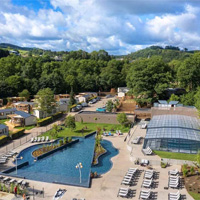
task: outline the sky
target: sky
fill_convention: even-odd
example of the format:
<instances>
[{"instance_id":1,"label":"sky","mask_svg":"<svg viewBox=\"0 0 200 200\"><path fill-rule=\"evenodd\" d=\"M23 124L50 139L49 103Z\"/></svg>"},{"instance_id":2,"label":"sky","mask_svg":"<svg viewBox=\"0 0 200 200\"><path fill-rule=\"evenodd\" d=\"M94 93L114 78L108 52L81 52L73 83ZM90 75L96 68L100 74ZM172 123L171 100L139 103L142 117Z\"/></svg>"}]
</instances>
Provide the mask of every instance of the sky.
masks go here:
<instances>
[{"instance_id":1,"label":"sky","mask_svg":"<svg viewBox=\"0 0 200 200\"><path fill-rule=\"evenodd\" d=\"M195 50L200 48L200 0L0 0L0 43L10 43L25 47L34 47L59 51L63 50L68 51L81 49L88 52L97 51L103 49L114 55L123 55L154 45L164 46L168 45L177 46L181 48L187 48L190 50Z\"/></svg>"}]
</instances>

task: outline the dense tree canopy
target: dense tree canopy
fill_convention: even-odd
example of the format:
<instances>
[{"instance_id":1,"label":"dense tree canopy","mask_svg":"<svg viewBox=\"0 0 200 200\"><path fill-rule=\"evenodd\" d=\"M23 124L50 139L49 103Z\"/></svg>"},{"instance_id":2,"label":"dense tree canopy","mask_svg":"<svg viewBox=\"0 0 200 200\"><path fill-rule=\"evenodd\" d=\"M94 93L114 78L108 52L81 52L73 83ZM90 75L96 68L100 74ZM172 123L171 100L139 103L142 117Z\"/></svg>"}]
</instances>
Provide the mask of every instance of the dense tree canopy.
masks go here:
<instances>
[{"instance_id":1,"label":"dense tree canopy","mask_svg":"<svg viewBox=\"0 0 200 200\"><path fill-rule=\"evenodd\" d=\"M133 62L127 77L127 84L131 91L135 96L139 104L151 103L160 98L164 90L169 87L171 79L172 79L171 72L171 70L167 64L163 62L161 58L159 57L154 57L150 59L143 59Z\"/></svg>"}]
</instances>

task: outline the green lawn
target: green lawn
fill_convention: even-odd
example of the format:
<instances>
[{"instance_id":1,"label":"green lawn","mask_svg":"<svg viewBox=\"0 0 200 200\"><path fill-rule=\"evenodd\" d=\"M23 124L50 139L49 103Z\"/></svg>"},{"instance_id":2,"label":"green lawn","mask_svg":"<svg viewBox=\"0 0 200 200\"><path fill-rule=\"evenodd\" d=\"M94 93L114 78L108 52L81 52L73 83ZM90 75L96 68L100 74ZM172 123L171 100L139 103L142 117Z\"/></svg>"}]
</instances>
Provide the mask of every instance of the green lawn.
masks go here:
<instances>
[{"instance_id":1,"label":"green lawn","mask_svg":"<svg viewBox=\"0 0 200 200\"><path fill-rule=\"evenodd\" d=\"M86 135L97 130L97 127L100 127L102 130L102 132L104 127L108 133L111 129L114 129L114 131L111 131L111 133L117 132L115 131L117 130L121 130L122 133L125 133L129 131L129 128L123 127L120 125L106 124L90 123L86 123L76 122L76 129L74 130L72 130L63 126L61 126L65 129L58 132L58 137L69 137L76 136L81 137ZM50 132L51 131L48 131L42 135L46 136L50 136L51 139ZM87 129L84 129L84 133L82 135L82 129L84 128L87 127Z\"/></svg>"},{"instance_id":2,"label":"green lawn","mask_svg":"<svg viewBox=\"0 0 200 200\"><path fill-rule=\"evenodd\" d=\"M196 161L196 155L194 154L188 154L180 153L176 153L161 151L155 151L153 152L162 158L167 158L172 159L183 160Z\"/></svg>"},{"instance_id":3,"label":"green lawn","mask_svg":"<svg viewBox=\"0 0 200 200\"><path fill-rule=\"evenodd\" d=\"M6 126L5 122L10 120L8 119L0 119L0 124L5 124Z\"/></svg>"},{"instance_id":4,"label":"green lawn","mask_svg":"<svg viewBox=\"0 0 200 200\"><path fill-rule=\"evenodd\" d=\"M15 127L15 129L20 129L24 128L26 130L30 130L35 127L37 126L33 125L30 125L32 126L19 127Z\"/></svg>"},{"instance_id":5,"label":"green lawn","mask_svg":"<svg viewBox=\"0 0 200 200\"><path fill-rule=\"evenodd\" d=\"M189 192L189 193L194 199L195 200L200 200L200 194L192 192Z\"/></svg>"}]
</instances>

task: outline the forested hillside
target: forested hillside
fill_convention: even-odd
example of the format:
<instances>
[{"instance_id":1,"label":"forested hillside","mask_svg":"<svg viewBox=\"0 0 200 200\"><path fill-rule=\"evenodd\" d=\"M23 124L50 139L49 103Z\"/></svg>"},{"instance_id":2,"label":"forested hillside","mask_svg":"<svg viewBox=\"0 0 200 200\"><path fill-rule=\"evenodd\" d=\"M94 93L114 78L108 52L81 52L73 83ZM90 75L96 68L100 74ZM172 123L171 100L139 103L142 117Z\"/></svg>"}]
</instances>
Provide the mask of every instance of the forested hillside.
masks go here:
<instances>
[{"instance_id":1,"label":"forested hillside","mask_svg":"<svg viewBox=\"0 0 200 200\"><path fill-rule=\"evenodd\" d=\"M187 58L193 54L193 52L189 52L186 48L184 51L179 51L181 50L177 47L165 46L167 47L163 48L158 46L153 46L134 52L126 56L123 57L130 60L135 60L141 58L148 58L156 55L157 56L161 56L165 62L169 62L175 59L178 60L183 60L186 58Z\"/></svg>"},{"instance_id":2,"label":"forested hillside","mask_svg":"<svg viewBox=\"0 0 200 200\"><path fill-rule=\"evenodd\" d=\"M0 58L0 98L5 98L11 96L17 96L22 90L27 89L33 95L43 88L50 88L55 93L63 93L70 92L72 87L75 93L86 91L110 91L111 88L116 88L122 86L127 86L131 89L130 93L134 95L137 102L141 105L151 104L159 99L166 99L164 91L168 88L185 88L186 94L179 96L172 96L170 100L177 100L186 105L194 105L200 108L200 53L195 53L183 52L177 49L164 49L156 47L143 50L150 52L170 52L167 59L171 61L167 63L163 53L159 56L147 56L147 58L138 58L131 61L127 59L121 60L117 60L111 56L104 50L96 51L89 53L81 50L68 52L55 52L47 51L39 56L31 56L25 57L13 55L9 55L5 57ZM54 59L55 55L62 58L59 62ZM142 50L134 54L141 55Z\"/></svg>"}]
</instances>

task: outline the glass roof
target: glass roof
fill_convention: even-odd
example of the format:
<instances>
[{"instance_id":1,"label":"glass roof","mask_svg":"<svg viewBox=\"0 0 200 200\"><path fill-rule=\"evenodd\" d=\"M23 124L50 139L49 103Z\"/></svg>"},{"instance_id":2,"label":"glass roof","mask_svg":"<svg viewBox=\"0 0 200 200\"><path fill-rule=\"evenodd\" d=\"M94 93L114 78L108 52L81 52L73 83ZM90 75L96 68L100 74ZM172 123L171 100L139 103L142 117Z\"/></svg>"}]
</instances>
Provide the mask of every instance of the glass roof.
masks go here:
<instances>
[{"instance_id":1,"label":"glass roof","mask_svg":"<svg viewBox=\"0 0 200 200\"><path fill-rule=\"evenodd\" d=\"M165 100L159 100L157 101L161 104L167 104L169 103Z\"/></svg>"},{"instance_id":2,"label":"glass roof","mask_svg":"<svg viewBox=\"0 0 200 200\"><path fill-rule=\"evenodd\" d=\"M152 118L152 119L149 123L147 128L149 129L154 128L181 128L192 129L200 131L200 120L194 117L187 116L181 115L157 115Z\"/></svg>"},{"instance_id":3,"label":"glass roof","mask_svg":"<svg viewBox=\"0 0 200 200\"><path fill-rule=\"evenodd\" d=\"M145 139L157 139L162 138L162 139L166 138L171 139L184 139L191 140L200 141L200 131L192 130L193 129L176 128L156 128L152 129L148 129L147 132Z\"/></svg>"},{"instance_id":4,"label":"glass roof","mask_svg":"<svg viewBox=\"0 0 200 200\"><path fill-rule=\"evenodd\" d=\"M194 117L187 116L181 115L157 115L152 118L152 119L147 126L147 133L145 138L148 139L164 138L181 139L186 139L191 140L200 141L200 120Z\"/></svg>"}]
</instances>

